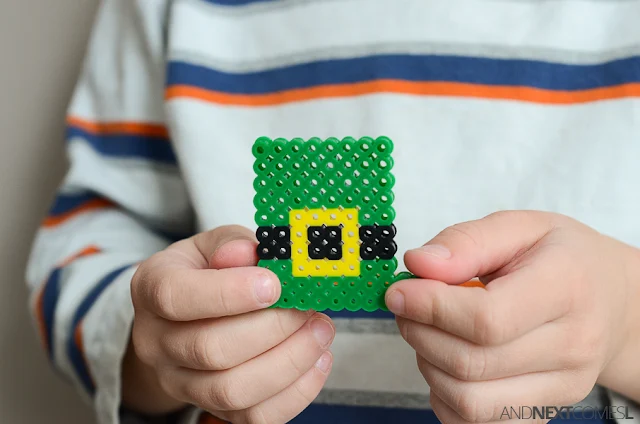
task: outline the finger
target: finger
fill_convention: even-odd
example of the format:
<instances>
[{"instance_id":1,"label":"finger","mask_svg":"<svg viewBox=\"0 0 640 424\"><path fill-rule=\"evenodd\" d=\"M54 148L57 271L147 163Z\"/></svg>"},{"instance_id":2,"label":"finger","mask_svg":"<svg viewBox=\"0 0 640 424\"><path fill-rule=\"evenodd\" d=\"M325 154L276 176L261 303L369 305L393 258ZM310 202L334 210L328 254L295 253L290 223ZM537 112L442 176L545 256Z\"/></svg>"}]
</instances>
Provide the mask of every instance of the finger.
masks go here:
<instances>
[{"instance_id":1,"label":"finger","mask_svg":"<svg viewBox=\"0 0 640 424\"><path fill-rule=\"evenodd\" d=\"M276 302L281 292L281 287L277 276L269 270L258 267L231 268L218 270L212 269L197 269L179 268L169 265L164 267L160 266L150 266L138 271L141 273L135 277L136 283L132 285L132 295L137 306L163 318L174 321L185 321L234 315L266 308Z\"/></svg>"},{"instance_id":2,"label":"finger","mask_svg":"<svg viewBox=\"0 0 640 424\"><path fill-rule=\"evenodd\" d=\"M560 371L529 374L502 379L479 382L466 382L458 380L439 369L422 358L418 358L418 367L431 389L438 397L466 421L475 422L485 422L498 421L506 408L517 408L521 406L553 406L570 405L583 400L590 393L595 383L596 375L592 379L566 371Z\"/></svg>"},{"instance_id":3,"label":"finger","mask_svg":"<svg viewBox=\"0 0 640 424\"><path fill-rule=\"evenodd\" d=\"M235 267L241 267L256 266L258 262L258 258L256 250L257 242L252 240L240 239L235 239L221 245L212 255L210 261L210 267L214 269L219 269Z\"/></svg>"},{"instance_id":4,"label":"finger","mask_svg":"<svg viewBox=\"0 0 640 424\"><path fill-rule=\"evenodd\" d=\"M448 424L468 424L469 422L463 418L433 392L430 393L430 400L431 406L435 414L440 422ZM520 421L516 419L510 419L507 417L512 417L509 410L502 414L499 420L488 422L492 424L505 423L514 423ZM549 420L542 420L538 418L527 420L527 423L537 424L538 423L545 423Z\"/></svg>"},{"instance_id":5,"label":"finger","mask_svg":"<svg viewBox=\"0 0 640 424\"><path fill-rule=\"evenodd\" d=\"M244 259L238 258L232 259L223 253L221 258L215 258L217 250L226 244L238 240L254 244L254 250L257 245L257 241L254 232L245 227L234 225L222 226L210 231L200 233L193 237L193 242L201 254L206 260L208 264L213 265L212 261L230 261L234 264L236 260L241 261L248 261L248 258ZM256 255L255 251L250 253L252 261ZM243 248L246 249L246 243ZM255 265L256 261L251 265Z\"/></svg>"},{"instance_id":6,"label":"finger","mask_svg":"<svg viewBox=\"0 0 640 424\"><path fill-rule=\"evenodd\" d=\"M386 293L386 305L395 314L421 323L431 325L480 345L499 345L513 340L546 323L563 316L571 305L570 299L575 296L575 292L570 285L561 283L565 277L562 257L563 253L551 247L547 250L539 250L529 265L493 281L485 287L464 287L448 284L438 281L414 279L396 282Z\"/></svg>"},{"instance_id":7,"label":"finger","mask_svg":"<svg viewBox=\"0 0 640 424\"><path fill-rule=\"evenodd\" d=\"M149 261L155 266L196 269L222 268L234 266L253 265L257 263L255 252L250 252L246 245L256 245L257 241L254 234L245 227L237 226L222 226L217 228L174 243L163 251L153 256ZM229 252L230 246L223 251L220 259L215 258L216 263L212 264L218 250L229 243L233 246L233 251ZM244 242L239 245L232 242ZM238 254L237 258L232 254Z\"/></svg>"},{"instance_id":8,"label":"finger","mask_svg":"<svg viewBox=\"0 0 640 424\"><path fill-rule=\"evenodd\" d=\"M330 372L333 360L332 353L326 350L316 363L312 369L308 371L290 386L274 396L262 402L239 413L232 413L229 419L232 422L244 422L251 423L255 422L270 423L283 423L288 422L298 415L317 397L325 383Z\"/></svg>"},{"instance_id":9,"label":"finger","mask_svg":"<svg viewBox=\"0 0 640 424\"><path fill-rule=\"evenodd\" d=\"M492 214L482 219L457 224L446 229L425 245L417 249L409 250L405 255L405 263L409 271L422 278L442 281L452 284L459 284L476 277L492 273L528 250L553 228L555 215L541 212L519 211L510 211Z\"/></svg>"},{"instance_id":10,"label":"finger","mask_svg":"<svg viewBox=\"0 0 640 424\"><path fill-rule=\"evenodd\" d=\"M180 400L193 401L204 409L212 411L234 411L247 409L275 395L292 384L310 369L311 369L331 343L335 334L335 330L329 318L320 313L284 342L261 355L239 366L225 371L209 372L182 369L171 378L181 394Z\"/></svg>"},{"instance_id":11,"label":"finger","mask_svg":"<svg viewBox=\"0 0 640 424\"><path fill-rule=\"evenodd\" d=\"M453 377L463 381L478 381L498 379L530 373L566 369L573 369L585 365L583 358L587 356L573 348L567 341L572 339L560 328L561 324L549 323L507 344L500 346L481 346L445 332L435 327L417 323L403 318L397 318L398 326L403 337L421 357ZM554 345L554 350L548 347Z\"/></svg>"},{"instance_id":12,"label":"finger","mask_svg":"<svg viewBox=\"0 0 640 424\"><path fill-rule=\"evenodd\" d=\"M439 421L439 422L449 424L466 424L467 422L461 417L431 390L429 398L431 407Z\"/></svg>"},{"instance_id":13,"label":"finger","mask_svg":"<svg viewBox=\"0 0 640 424\"><path fill-rule=\"evenodd\" d=\"M162 336L158 340L161 357L171 365L198 370L207 370L212 371L229 369L239 365L273 348L288 338L305 324L313 312L306 312L290 309L269 309L246 314L204 321L204 320L182 323L163 320L155 331Z\"/></svg>"}]
</instances>

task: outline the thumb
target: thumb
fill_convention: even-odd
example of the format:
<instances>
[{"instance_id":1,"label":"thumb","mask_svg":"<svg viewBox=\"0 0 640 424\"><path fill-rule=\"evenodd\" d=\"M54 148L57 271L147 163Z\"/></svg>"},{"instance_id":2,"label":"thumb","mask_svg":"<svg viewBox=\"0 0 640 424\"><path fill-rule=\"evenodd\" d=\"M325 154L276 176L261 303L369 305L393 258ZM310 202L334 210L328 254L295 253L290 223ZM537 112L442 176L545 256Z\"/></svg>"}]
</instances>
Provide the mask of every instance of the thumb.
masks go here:
<instances>
[{"instance_id":1,"label":"thumb","mask_svg":"<svg viewBox=\"0 0 640 424\"><path fill-rule=\"evenodd\" d=\"M422 247L408 251L404 258L406 266L412 273L421 278L441 281L451 284L460 284L476 277L480 277L493 273L524 253L553 228L554 214L544 212L526 211L506 211L492 214L482 219L461 223L447 228Z\"/></svg>"},{"instance_id":2,"label":"thumb","mask_svg":"<svg viewBox=\"0 0 640 424\"><path fill-rule=\"evenodd\" d=\"M256 237L252 231L245 227L233 225L219 227L210 231L201 233L195 236L194 241L198 249L207 260L210 268L217 269L240 267L254 266L258 263L258 259L256 251L257 243Z\"/></svg>"}]
</instances>

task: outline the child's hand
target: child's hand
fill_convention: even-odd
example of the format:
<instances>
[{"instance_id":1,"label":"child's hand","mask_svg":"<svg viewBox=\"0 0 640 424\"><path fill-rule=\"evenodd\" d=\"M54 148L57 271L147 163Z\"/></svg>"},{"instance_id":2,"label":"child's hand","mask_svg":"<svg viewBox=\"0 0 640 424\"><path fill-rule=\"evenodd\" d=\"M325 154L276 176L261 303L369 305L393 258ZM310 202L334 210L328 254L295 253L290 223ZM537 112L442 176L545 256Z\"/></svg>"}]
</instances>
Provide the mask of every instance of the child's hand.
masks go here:
<instances>
[{"instance_id":1,"label":"child's hand","mask_svg":"<svg viewBox=\"0 0 640 424\"><path fill-rule=\"evenodd\" d=\"M385 297L389 308L398 315L397 321L403 337L416 350L419 369L431 387L432 406L439 418L446 423L481 422L504 420L504 407L569 405L585 398L597 381L606 384L615 380L619 386L637 387L638 367L632 356L638 353L639 318L633 316L639 300L637 250L603 235L567 217L547 212L499 212L480 220L461 224L448 228L423 247L408 252L405 257L406 267L422 279L400 281L393 285ZM487 287L468 288L455 285L479 275ZM636 337L627 337L634 330Z\"/></svg>"},{"instance_id":2,"label":"child's hand","mask_svg":"<svg viewBox=\"0 0 640 424\"><path fill-rule=\"evenodd\" d=\"M334 336L334 327L327 316L318 313L266 308L277 300L280 294L280 285L276 276L268 270L256 267L255 238L249 230L241 227L222 227L177 243L152 257L141 265L132 282L132 294L135 310L135 319L132 336L133 354L147 369L148 387L158 383L164 392L151 399L138 399L138 405L158 405L141 408L162 412L192 403L221 418L235 423L250 422L285 422L297 415L315 398L323 386L331 367L332 357L328 350Z\"/></svg>"}]
</instances>

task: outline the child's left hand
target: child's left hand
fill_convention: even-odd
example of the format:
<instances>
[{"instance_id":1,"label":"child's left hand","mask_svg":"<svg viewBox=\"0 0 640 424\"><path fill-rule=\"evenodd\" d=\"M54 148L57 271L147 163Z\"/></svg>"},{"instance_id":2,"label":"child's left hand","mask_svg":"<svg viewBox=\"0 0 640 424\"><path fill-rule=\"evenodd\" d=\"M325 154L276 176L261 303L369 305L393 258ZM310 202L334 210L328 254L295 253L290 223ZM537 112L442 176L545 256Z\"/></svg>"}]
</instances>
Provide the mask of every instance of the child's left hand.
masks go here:
<instances>
[{"instance_id":1,"label":"child's left hand","mask_svg":"<svg viewBox=\"0 0 640 424\"><path fill-rule=\"evenodd\" d=\"M580 401L586 397L596 382L611 386L630 397L640 395L634 389L640 376L636 359L639 352L640 317L637 311L640 298L640 255L637 250L564 216L542 212L499 212L480 220L459 224L445 230L423 247L406 253L405 260L408 269L421 278L397 282L387 291L387 306L395 313L402 336L416 350L419 369L430 386L432 407L444 423L504 421L503 408L525 406L564 406ZM479 277L486 287L462 287L455 285Z\"/></svg>"}]
</instances>

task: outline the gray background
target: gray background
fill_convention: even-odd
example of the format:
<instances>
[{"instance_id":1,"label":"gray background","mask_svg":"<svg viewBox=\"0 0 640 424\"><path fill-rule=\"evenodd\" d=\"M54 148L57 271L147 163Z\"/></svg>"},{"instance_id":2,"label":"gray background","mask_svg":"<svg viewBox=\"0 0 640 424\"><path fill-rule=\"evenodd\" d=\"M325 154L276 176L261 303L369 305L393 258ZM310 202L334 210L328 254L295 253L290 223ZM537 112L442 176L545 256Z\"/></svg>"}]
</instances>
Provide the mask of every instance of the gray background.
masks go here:
<instances>
[{"instance_id":1,"label":"gray background","mask_svg":"<svg viewBox=\"0 0 640 424\"><path fill-rule=\"evenodd\" d=\"M34 233L53 198L54 192L64 173L66 164L63 149L64 122L65 112L83 56L98 0L0 0L0 267L2 274L0 283L0 423L93 423L94 419L91 410L79 400L73 389L53 373L40 347L27 308L27 293L24 281L24 269Z\"/></svg>"}]
</instances>

